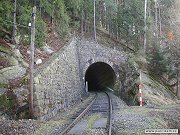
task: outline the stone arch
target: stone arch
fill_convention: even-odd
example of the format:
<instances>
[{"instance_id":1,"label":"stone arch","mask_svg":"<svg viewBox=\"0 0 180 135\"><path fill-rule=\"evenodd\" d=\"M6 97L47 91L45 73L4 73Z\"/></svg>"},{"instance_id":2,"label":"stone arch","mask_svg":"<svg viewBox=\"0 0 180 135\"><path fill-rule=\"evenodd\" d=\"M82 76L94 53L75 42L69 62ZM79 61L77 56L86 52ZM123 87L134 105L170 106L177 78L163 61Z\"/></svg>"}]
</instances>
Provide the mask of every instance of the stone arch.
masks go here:
<instances>
[{"instance_id":1,"label":"stone arch","mask_svg":"<svg viewBox=\"0 0 180 135\"><path fill-rule=\"evenodd\" d=\"M110 67L111 65L111 68L115 71L114 66L113 67L114 63L113 62L108 60L109 59L104 58L100 57L102 58L92 58L86 61L86 62L83 69L83 75L85 78L85 74L90 65L91 65L98 62L102 62L108 64ZM115 73L116 73L117 72L115 72Z\"/></svg>"},{"instance_id":2,"label":"stone arch","mask_svg":"<svg viewBox=\"0 0 180 135\"><path fill-rule=\"evenodd\" d=\"M94 79L97 79L98 78L99 81L96 80L98 83L103 84L103 85L100 86L105 86L106 85L109 86L110 89L112 90L114 87L116 82L116 74L114 69L114 63L106 59L102 58L101 59L96 59L96 60L95 59L90 59L86 63L83 70L83 76L84 76L84 85L86 80L87 81L87 74L88 74L88 72L90 72L89 70L91 69L91 74L93 74L92 71L93 69L92 68L93 68L99 71L96 73L101 72L101 69L99 67L101 67L103 71L104 70L104 72L106 72L106 74L104 74L105 75L99 74L99 77L97 77L98 75L96 75L94 74L95 75L95 78ZM101 79L101 80L99 80L100 79L100 76L103 76L103 77L108 77L108 79L107 80L103 80ZM93 71L95 73L96 71ZM90 75L92 77L92 75ZM102 77L101 77L102 78ZM101 82L100 82L101 81ZM91 82L92 83L92 82Z\"/></svg>"}]
</instances>

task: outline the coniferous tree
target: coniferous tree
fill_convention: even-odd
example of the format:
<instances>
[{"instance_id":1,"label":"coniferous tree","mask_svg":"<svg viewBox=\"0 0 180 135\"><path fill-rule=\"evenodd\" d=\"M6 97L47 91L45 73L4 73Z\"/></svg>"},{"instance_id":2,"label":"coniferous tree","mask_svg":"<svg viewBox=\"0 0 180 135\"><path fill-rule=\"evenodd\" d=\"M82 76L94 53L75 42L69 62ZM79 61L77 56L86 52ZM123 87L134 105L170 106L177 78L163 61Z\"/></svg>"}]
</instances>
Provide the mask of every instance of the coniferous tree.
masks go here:
<instances>
[{"instance_id":1,"label":"coniferous tree","mask_svg":"<svg viewBox=\"0 0 180 135\"><path fill-rule=\"evenodd\" d=\"M149 63L149 69L150 73L156 76L159 76L159 78L163 77L163 74L167 72L168 67L167 63L168 64L164 54L163 50L156 45L157 46L154 46L151 50L151 52L148 57Z\"/></svg>"},{"instance_id":2,"label":"coniferous tree","mask_svg":"<svg viewBox=\"0 0 180 135\"><path fill-rule=\"evenodd\" d=\"M12 20L13 19L11 14L13 10L13 5L11 0L7 0L5 1L1 1L0 4L1 2L0 7L0 36L4 38L5 37L9 39L10 39L11 36Z\"/></svg>"}]
</instances>

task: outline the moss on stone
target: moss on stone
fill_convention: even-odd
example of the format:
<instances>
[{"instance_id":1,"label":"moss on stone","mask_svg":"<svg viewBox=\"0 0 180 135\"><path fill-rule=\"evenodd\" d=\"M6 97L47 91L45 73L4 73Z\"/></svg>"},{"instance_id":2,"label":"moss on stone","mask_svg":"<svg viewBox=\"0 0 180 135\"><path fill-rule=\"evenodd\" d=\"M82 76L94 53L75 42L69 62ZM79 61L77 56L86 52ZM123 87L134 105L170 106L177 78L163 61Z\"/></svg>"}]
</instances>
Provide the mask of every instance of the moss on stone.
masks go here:
<instances>
[{"instance_id":1,"label":"moss on stone","mask_svg":"<svg viewBox=\"0 0 180 135\"><path fill-rule=\"evenodd\" d=\"M0 75L0 87L3 85L7 85L9 83L7 79L1 74Z\"/></svg>"},{"instance_id":2,"label":"moss on stone","mask_svg":"<svg viewBox=\"0 0 180 135\"><path fill-rule=\"evenodd\" d=\"M22 84L27 85L28 84L29 76L27 75L23 77L22 76L21 83Z\"/></svg>"},{"instance_id":3,"label":"moss on stone","mask_svg":"<svg viewBox=\"0 0 180 135\"><path fill-rule=\"evenodd\" d=\"M0 88L7 88L9 86L6 84L0 83Z\"/></svg>"},{"instance_id":4,"label":"moss on stone","mask_svg":"<svg viewBox=\"0 0 180 135\"><path fill-rule=\"evenodd\" d=\"M0 108L3 108L7 106L7 97L3 94L4 95L0 95Z\"/></svg>"},{"instance_id":5,"label":"moss on stone","mask_svg":"<svg viewBox=\"0 0 180 135\"><path fill-rule=\"evenodd\" d=\"M41 75L36 75L38 76L34 77L34 83L36 84L40 84Z\"/></svg>"},{"instance_id":6,"label":"moss on stone","mask_svg":"<svg viewBox=\"0 0 180 135\"><path fill-rule=\"evenodd\" d=\"M1 46L0 47L0 52L3 52L9 54L10 52L10 50Z\"/></svg>"},{"instance_id":7,"label":"moss on stone","mask_svg":"<svg viewBox=\"0 0 180 135\"><path fill-rule=\"evenodd\" d=\"M95 114L88 117L88 129L92 129L93 125L95 122L95 121L101 117L100 114Z\"/></svg>"},{"instance_id":8,"label":"moss on stone","mask_svg":"<svg viewBox=\"0 0 180 135\"><path fill-rule=\"evenodd\" d=\"M15 103L13 98L5 95L5 94L1 95L0 96L0 108L9 108L13 107Z\"/></svg>"},{"instance_id":9,"label":"moss on stone","mask_svg":"<svg viewBox=\"0 0 180 135\"><path fill-rule=\"evenodd\" d=\"M15 66L19 64L18 60L17 60L13 57L12 56L8 58L9 63L11 66Z\"/></svg>"},{"instance_id":10,"label":"moss on stone","mask_svg":"<svg viewBox=\"0 0 180 135\"><path fill-rule=\"evenodd\" d=\"M4 77L7 79L14 79L19 77L23 77L25 75L26 71L26 69L20 66L10 66L12 67L8 67L0 70L0 72L3 76Z\"/></svg>"}]
</instances>

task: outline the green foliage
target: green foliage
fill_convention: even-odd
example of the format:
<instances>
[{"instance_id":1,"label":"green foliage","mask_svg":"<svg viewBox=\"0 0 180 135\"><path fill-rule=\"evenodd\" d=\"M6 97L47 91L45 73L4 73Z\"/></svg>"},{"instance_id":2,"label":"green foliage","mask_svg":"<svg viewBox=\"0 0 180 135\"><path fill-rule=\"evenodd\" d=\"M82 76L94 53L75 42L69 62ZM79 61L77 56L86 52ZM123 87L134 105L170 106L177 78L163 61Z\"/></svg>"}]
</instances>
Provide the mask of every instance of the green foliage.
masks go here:
<instances>
[{"instance_id":1,"label":"green foliage","mask_svg":"<svg viewBox=\"0 0 180 135\"><path fill-rule=\"evenodd\" d=\"M9 85L5 84L0 83L0 88L8 88L6 87Z\"/></svg>"},{"instance_id":2,"label":"green foliage","mask_svg":"<svg viewBox=\"0 0 180 135\"><path fill-rule=\"evenodd\" d=\"M14 100L10 98L12 97L9 97L4 94L2 95L0 95L0 108L4 108L8 109L14 106Z\"/></svg>"},{"instance_id":3,"label":"green foliage","mask_svg":"<svg viewBox=\"0 0 180 135\"><path fill-rule=\"evenodd\" d=\"M54 6L57 0L51 0L53 1L47 0L40 0L40 7L43 7L48 14L51 15L52 15L54 8Z\"/></svg>"},{"instance_id":4,"label":"green foliage","mask_svg":"<svg viewBox=\"0 0 180 135\"><path fill-rule=\"evenodd\" d=\"M31 5L29 1L30 0L18 0L17 5L17 15L16 20L17 18L17 23L27 26L28 26L28 25L31 21L31 14L32 10ZM20 31L22 34L27 33L28 29L26 28L20 28Z\"/></svg>"},{"instance_id":5,"label":"green foliage","mask_svg":"<svg viewBox=\"0 0 180 135\"><path fill-rule=\"evenodd\" d=\"M17 12L16 10L17 14L16 15L17 23L25 26L29 26L28 25L31 21L31 11L32 11L30 2L27 0L18 0L17 3ZM30 29L29 29L26 27L18 27L17 31L17 35L21 36L20 37L21 42L20 40L20 42L25 45L29 45L30 43Z\"/></svg>"},{"instance_id":6,"label":"green foliage","mask_svg":"<svg viewBox=\"0 0 180 135\"><path fill-rule=\"evenodd\" d=\"M69 17L70 27L72 27L74 29L79 29L80 27L80 18L78 21L77 17L80 17L81 11L81 10L83 7L84 0L65 0L64 2L66 7L67 13Z\"/></svg>"},{"instance_id":7,"label":"green foliage","mask_svg":"<svg viewBox=\"0 0 180 135\"><path fill-rule=\"evenodd\" d=\"M166 7L166 8L170 8L175 2L175 0L160 0L160 4Z\"/></svg>"},{"instance_id":8,"label":"green foliage","mask_svg":"<svg viewBox=\"0 0 180 135\"><path fill-rule=\"evenodd\" d=\"M28 0L18 0L17 3L16 18L17 24L21 24L17 26L17 34L20 38L20 42L25 45L29 45L30 43L30 29L28 29L28 25L31 21L31 17L32 11L31 2ZM14 5L13 1L9 0L5 1L1 0L0 9L0 37L5 37L6 34L9 33L11 34L13 22L13 16L12 12L13 12ZM36 26L36 36L35 43L36 47L42 47L45 41L46 35L46 27L45 23L40 15L39 9L38 11L37 9ZM26 27L21 27L24 26Z\"/></svg>"},{"instance_id":9,"label":"green foliage","mask_svg":"<svg viewBox=\"0 0 180 135\"><path fill-rule=\"evenodd\" d=\"M31 2L30 4L29 0L19 0L17 4L18 9L17 12L17 22L20 24L24 24L22 25L28 26L28 22L29 24L31 21L31 17L32 11ZM45 23L40 15L39 9L38 11L37 9L36 20L36 31L35 42L35 46L38 47L38 48L43 46L46 38L46 27ZM18 29L19 31L19 33L17 33L21 36L21 40L23 44L30 44L30 29L26 28L28 27L23 28L23 27Z\"/></svg>"},{"instance_id":10,"label":"green foliage","mask_svg":"<svg viewBox=\"0 0 180 135\"><path fill-rule=\"evenodd\" d=\"M149 71L152 72L150 73L160 77L162 77L165 72L166 74L168 67L168 63L165 57L165 55L163 51L161 51L163 50L157 47L153 47L155 48L152 48L152 52L150 53L148 57L149 65Z\"/></svg>"},{"instance_id":11,"label":"green foliage","mask_svg":"<svg viewBox=\"0 0 180 135\"><path fill-rule=\"evenodd\" d=\"M162 23L164 24L171 25L172 21L171 23L171 19L175 16L172 15L172 9L175 3L175 0L167 0L169 1L165 0L160 0L160 6L162 7L161 11L161 15Z\"/></svg>"},{"instance_id":12,"label":"green foliage","mask_svg":"<svg viewBox=\"0 0 180 135\"><path fill-rule=\"evenodd\" d=\"M36 37L35 44L37 48L38 46L38 48L43 46L44 44L45 46L45 40L47 35L46 32L47 34L46 29L46 25L42 18L41 18L39 14L37 15L36 24L36 32L35 39Z\"/></svg>"},{"instance_id":13,"label":"green foliage","mask_svg":"<svg viewBox=\"0 0 180 135\"><path fill-rule=\"evenodd\" d=\"M93 1L91 0L84 0L83 7L83 8L86 12L86 19L89 20L93 18L93 10L94 12L93 7Z\"/></svg>"},{"instance_id":14,"label":"green foliage","mask_svg":"<svg viewBox=\"0 0 180 135\"><path fill-rule=\"evenodd\" d=\"M126 2L125 6L119 6L117 11L117 15L118 29L119 32L122 37L123 38L131 44L132 44L136 47L134 48L138 48L139 44L140 44L139 40L139 36L141 36L144 32L144 2L140 0L126 0Z\"/></svg>"},{"instance_id":15,"label":"green foliage","mask_svg":"<svg viewBox=\"0 0 180 135\"><path fill-rule=\"evenodd\" d=\"M11 15L13 7L12 8L11 0L5 0L7 1L1 0L0 1L1 5L0 3L0 36L5 36L6 33L2 32L5 31L10 31L12 27L11 28L12 24L11 26L12 19L12 15Z\"/></svg>"},{"instance_id":16,"label":"green foliage","mask_svg":"<svg viewBox=\"0 0 180 135\"><path fill-rule=\"evenodd\" d=\"M3 107L7 106L7 97L3 94L4 95L0 95L0 108L5 108Z\"/></svg>"},{"instance_id":17,"label":"green foliage","mask_svg":"<svg viewBox=\"0 0 180 135\"><path fill-rule=\"evenodd\" d=\"M68 12L70 15L78 15L79 12L83 3L83 0L65 0L64 2Z\"/></svg>"},{"instance_id":18,"label":"green foliage","mask_svg":"<svg viewBox=\"0 0 180 135\"><path fill-rule=\"evenodd\" d=\"M63 0L55 0L51 1L45 0L40 0L40 6L44 8L47 13L48 13L49 17L51 17L55 23L55 29L61 36L65 37L69 32L69 18L66 8L67 10L66 4L65 6L65 1ZM44 37L45 35L41 36L39 37ZM41 29L43 29L42 27Z\"/></svg>"}]
</instances>

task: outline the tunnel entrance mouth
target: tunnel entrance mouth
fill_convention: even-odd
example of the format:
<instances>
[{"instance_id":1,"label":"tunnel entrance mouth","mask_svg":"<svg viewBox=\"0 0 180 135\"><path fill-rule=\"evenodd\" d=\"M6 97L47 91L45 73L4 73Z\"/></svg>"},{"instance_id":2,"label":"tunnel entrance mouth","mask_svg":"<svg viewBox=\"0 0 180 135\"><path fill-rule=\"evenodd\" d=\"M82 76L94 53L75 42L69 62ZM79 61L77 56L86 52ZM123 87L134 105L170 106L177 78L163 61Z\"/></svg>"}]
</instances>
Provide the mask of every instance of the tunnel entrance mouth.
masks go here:
<instances>
[{"instance_id":1,"label":"tunnel entrance mouth","mask_svg":"<svg viewBox=\"0 0 180 135\"><path fill-rule=\"evenodd\" d=\"M85 78L85 82L87 86L88 84L88 91L102 91L108 88L113 89L114 87L115 79L115 75L114 71L110 65L103 62L96 62L89 66L87 70L86 69Z\"/></svg>"}]
</instances>

